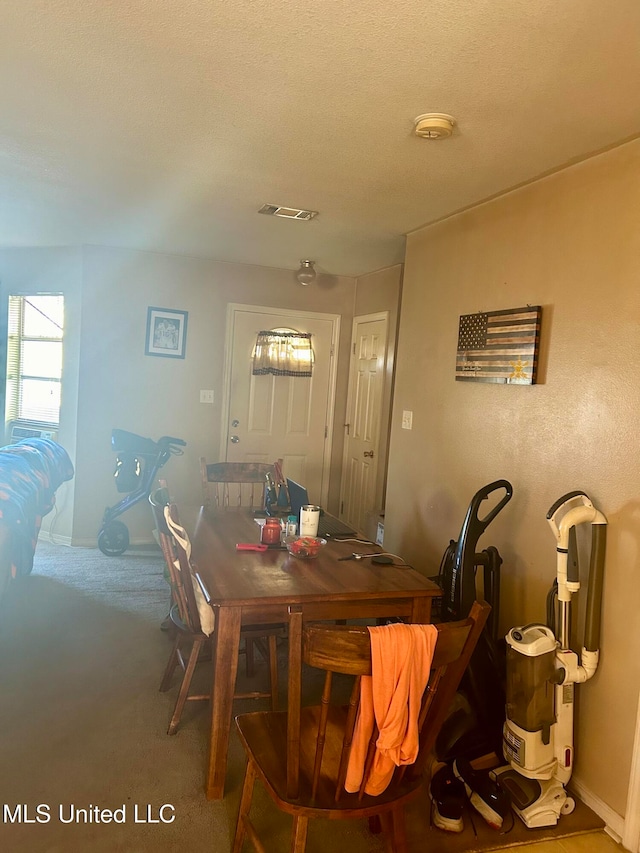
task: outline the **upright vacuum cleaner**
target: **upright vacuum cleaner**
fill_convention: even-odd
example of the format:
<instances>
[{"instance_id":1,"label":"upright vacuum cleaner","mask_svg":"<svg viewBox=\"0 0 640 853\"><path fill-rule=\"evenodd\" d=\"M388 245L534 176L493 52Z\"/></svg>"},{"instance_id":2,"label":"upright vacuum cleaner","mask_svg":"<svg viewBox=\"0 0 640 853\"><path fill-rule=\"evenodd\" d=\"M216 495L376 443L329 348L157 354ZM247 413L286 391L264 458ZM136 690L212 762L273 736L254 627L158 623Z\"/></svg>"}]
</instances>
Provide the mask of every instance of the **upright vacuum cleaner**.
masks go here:
<instances>
[{"instance_id":1,"label":"upright vacuum cleaner","mask_svg":"<svg viewBox=\"0 0 640 853\"><path fill-rule=\"evenodd\" d=\"M467 618L476 597L482 596L492 606L492 611L480 637L461 683L454 705L436 740L435 753L439 765L431 781L430 794L433 805L432 817L435 827L450 832L460 832L464 829L462 815L467 799L492 828L499 829L510 810L509 802L487 771L476 771L471 764L472 759L495 755L498 762L501 749L505 699L505 675L504 654L498 646L498 624L501 556L493 545L478 553L478 542L488 526L509 501L514 493L511 484L505 480L497 480L480 489L471 500L457 541L451 541L443 556L437 581L443 590L438 613L443 622Z\"/></svg>"},{"instance_id":2,"label":"upright vacuum cleaner","mask_svg":"<svg viewBox=\"0 0 640 853\"><path fill-rule=\"evenodd\" d=\"M506 637L507 644L506 721L504 725L503 753L510 766L496 772L499 782L510 795L513 808L528 828L555 826L561 815L570 814L575 807L575 802L564 789L572 774L574 753L573 736L574 695L575 685L586 681L594 675L598 664L601 608L607 520L584 492L576 491L562 496L548 511L547 518L557 540L557 580L548 597L550 625L532 624L511 629ZM572 596L580 590L576 528L583 524L590 524L592 533L588 590L582 660L570 648Z\"/></svg>"},{"instance_id":3,"label":"upright vacuum cleaner","mask_svg":"<svg viewBox=\"0 0 640 853\"><path fill-rule=\"evenodd\" d=\"M502 561L497 549L492 546L477 552L478 543L488 526L512 498L513 487L507 480L501 479L484 486L472 497L457 542L451 541L443 557L437 581L443 590L439 613L441 621L453 621L467 617L475 600L480 595L491 605L492 610L461 683L458 707L445 722L437 740L435 750L439 760L447 761L463 757L471 759L492 752L500 756L505 703L504 680L505 676L504 653L498 648L498 621L500 590L500 569ZM478 569L482 570L482 590L478 591L479 582Z\"/></svg>"}]
</instances>

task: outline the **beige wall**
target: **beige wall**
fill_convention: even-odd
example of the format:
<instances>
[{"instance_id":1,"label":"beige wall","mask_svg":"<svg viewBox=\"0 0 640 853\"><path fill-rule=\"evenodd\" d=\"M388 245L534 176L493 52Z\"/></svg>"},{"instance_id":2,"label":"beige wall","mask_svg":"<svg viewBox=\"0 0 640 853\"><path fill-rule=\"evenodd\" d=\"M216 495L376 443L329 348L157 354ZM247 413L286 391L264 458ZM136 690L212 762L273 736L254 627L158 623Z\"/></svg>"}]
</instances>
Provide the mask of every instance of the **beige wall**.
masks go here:
<instances>
[{"instance_id":1,"label":"beige wall","mask_svg":"<svg viewBox=\"0 0 640 853\"><path fill-rule=\"evenodd\" d=\"M343 424L348 376L348 349L355 294L354 279L322 276L310 287L300 287L291 271L213 262L209 260L144 252L87 247L83 251L82 331L79 388L76 494L74 513L74 541L95 540L104 507L118 500L112 475L115 456L109 447L112 427L118 427L152 437L171 434L188 441L184 456L170 460L163 472L188 524L193 520L200 502L199 456L219 459L224 344L227 306L229 302L342 314L335 421ZM151 306L188 311L186 358L182 360L145 356L146 309ZM151 527L149 508L140 504L127 513L125 519L133 537L149 538ZM330 501L337 502L342 448L340 429L332 449ZM216 402L213 406L199 403L199 389L214 389Z\"/></svg>"},{"instance_id":2,"label":"beige wall","mask_svg":"<svg viewBox=\"0 0 640 853\"><path fill-rule=\"evenodd\" d=\"M593 681L579 687L575 778L619 814L624 815L640 680L640 577L638 553L640 526L638 424L640 417L640 383L636 375L640 322L640 142L634 142L410 236L406 255L391 442L385 545L431 574L437 573L439 560L450 538L457 538L469 500L480 487L502 476L512 482L515 496L479 541L480 549L494 544L503 556L501 627L545 619L545 595L555 575L555 542L544 516L553 502L571 489L584 489L609 520L600 667ZM459 315L529 304L543 305L541 384L529 387L455 382L454 369ZM401 410L413 410L413 431L400 429Z\"/></svg>"},{"instance_id":3,"label":"beige wall","mask_svg":"<svg viewBox=\"0 0 640 853\"><path fill-rule=\"evenodd\" d=\"M68 451L76 467L75 479L58 490L59 513L46 518L44 527L53 523L54 533L75 544L94 545L104 509L120 500L112 477L116 457L109 442L114 426L154 438L170 434L188 441L184 456L171 459L163 470L173 495L181 506L186 523L193 521L200 502L199 456L219 459L223 364L227 304L231 302L341 315L335 418L337 424L331 458L329 509L336 509L339 495L343 429L348 378L349 346L355 296L355 279L320 275L314 285L302 288L291 271L224 263L188 257L107 248L87 247L66 249L0 249L0 284L4 311L8 292L63 291L66 313L64 383L59 440ZM182 360L145 356L145 330L149 305L188 311L186 358ZM149 508L141 502L124 516L133 541L150 541L152 526ZM199 389L214 389L215 405L199 404Z\"/></svg>"}]
</instances>

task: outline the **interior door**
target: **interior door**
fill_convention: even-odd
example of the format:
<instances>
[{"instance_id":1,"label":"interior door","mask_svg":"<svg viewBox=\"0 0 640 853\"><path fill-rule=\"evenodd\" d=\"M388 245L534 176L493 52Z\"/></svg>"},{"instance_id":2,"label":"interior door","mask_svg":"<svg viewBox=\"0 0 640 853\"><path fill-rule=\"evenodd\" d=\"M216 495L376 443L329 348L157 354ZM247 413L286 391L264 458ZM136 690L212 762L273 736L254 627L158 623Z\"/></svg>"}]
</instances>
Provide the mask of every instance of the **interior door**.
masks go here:
<instances>
[{"instance_id":1,"label":"interior door","mask_svg":"<svg viewBox=\"0 0 640 853\"><path fill-rule=\"evenodd\" d=\"M378 458L387 348L388 318L386 313L354 317L353 328L344 458L341 503L341 517L349 524L358 530L364 531L367 514L375 509L377 483L379 474Z\"/></svg>"},{"instance_id":2,"label":"interior door","mask_svg":"<svg viewBox=\"0 0 640 853\"><path fill-rule=\"evenodd\" d=\"M225 428L223 432L224 452L221 457L229 461L258 461L271 462L282 457L284 475L306 486L311 500L326 505L327 498L335 374L334 355L339 319L335 316L236 305L231 306L227 333L228 387ZM252 354L258 331L284 329L310 333L314 359L311 377L252 375Z\"/></svg>"}]
</instances>

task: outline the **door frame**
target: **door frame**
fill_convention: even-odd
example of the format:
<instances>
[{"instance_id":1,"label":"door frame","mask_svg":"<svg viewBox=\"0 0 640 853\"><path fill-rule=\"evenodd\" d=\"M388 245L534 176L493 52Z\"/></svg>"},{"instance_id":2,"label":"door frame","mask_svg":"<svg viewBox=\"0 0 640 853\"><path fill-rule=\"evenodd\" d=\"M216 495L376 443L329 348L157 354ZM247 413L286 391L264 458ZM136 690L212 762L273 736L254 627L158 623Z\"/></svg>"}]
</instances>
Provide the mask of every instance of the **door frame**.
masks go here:
<instances>
[{"instance_id":1,"label":"door frame","mask_svg":"<svg viewBox=\"0 0 640 853\"><path fill-rule=\"evenodd\" d=\"M387 309L382 311L369 313L354 316L352 322L351 338L349 346L349 368L348 387L345 414L348 420L350 417L351 407L353 403L354 387L352 372L354 363L353 358L355 354L353 350L355 339L356 326L363 322L386 321L386 336L383 375L383 387L380 402L380 418L376 452L378 459L376 466L376 499L381 484L379 478L384 480L385 472L388 462L387 457L381 469L380 455L382 420L385 407L385 395L389 387L388 383L389 379L388 374L389 363L390 313ZM339 501L339 507L341 511L346 483L348 442L344 440ZM388 446L388 423L385 439ZM384 481L382 487L382 494L384 499Z\"/></svg>"},{"instance_id":2,"label":"door frame","mask_svg":"<svg viewBox=\"0 0 640 853\"><path fill-rule=\"evenodd\" d=\"M292 318L292 327L295 327L295 318L328 320L331 324L331 341L328 397L325 418L325 434L323 450L322 479L320 502L323 506L327 505L329 490L329 478L331 466L331 459L337 378L338 349L340 334L340 315L309 311L296 310L271 306L261 306L238 303L228 303L227 310L223 370L220 441L220 459L226 460L227 453L231 395L230 388L232 365L233 333L236 313L244 312L262 314L275 314Z\"/></svg>"}]
</instances>

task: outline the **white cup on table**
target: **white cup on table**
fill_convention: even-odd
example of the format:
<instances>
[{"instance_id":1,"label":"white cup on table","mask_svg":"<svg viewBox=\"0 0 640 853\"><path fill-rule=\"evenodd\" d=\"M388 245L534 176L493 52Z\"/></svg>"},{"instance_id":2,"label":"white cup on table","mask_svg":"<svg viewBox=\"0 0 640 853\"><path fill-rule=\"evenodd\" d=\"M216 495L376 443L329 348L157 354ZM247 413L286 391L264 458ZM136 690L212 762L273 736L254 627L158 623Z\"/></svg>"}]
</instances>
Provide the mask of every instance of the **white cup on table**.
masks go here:
<instances>
[{"instance_id":1,"label":"white cup on table","mask_svg":"<svg viewBox=\"0 0 640 853\"><path fill-rule=\"evenodd\" d=\"M319 520L320 514L320 507L313 505L302 505L300 513L300 536L311 536L316 537L318 533Z\"/></svg>"}]
</instances>

